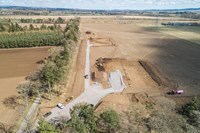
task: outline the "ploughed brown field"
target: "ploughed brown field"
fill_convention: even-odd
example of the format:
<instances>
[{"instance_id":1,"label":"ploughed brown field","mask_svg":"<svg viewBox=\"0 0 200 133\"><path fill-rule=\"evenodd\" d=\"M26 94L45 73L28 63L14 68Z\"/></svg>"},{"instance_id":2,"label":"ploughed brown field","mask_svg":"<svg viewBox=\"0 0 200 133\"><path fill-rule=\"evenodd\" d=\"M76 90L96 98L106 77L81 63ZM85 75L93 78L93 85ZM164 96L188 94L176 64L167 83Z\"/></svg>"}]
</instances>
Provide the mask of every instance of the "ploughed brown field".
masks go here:
<instances>
[{"instance_id":1,"label":"ploughed brown field","mask_svg":"<svg viewBox=\"0 0 200 133\"><path fill-rule=\"evenodd\" d=\"M4 99L14 95L17 95L16 86L20 83L24 81L26 76L35 71L39 66L39 62L44 59L47 55L49 47L43 47L39 48L33 48L13 49L6 49L0 50L0 102L1 100L0 106L1 110L0 111L0 122L2 122L10 125L15 124L20 113L22 113L18 108L12 109L7 108L3 105L3 101Z\"/></svg>"}]
</instances>

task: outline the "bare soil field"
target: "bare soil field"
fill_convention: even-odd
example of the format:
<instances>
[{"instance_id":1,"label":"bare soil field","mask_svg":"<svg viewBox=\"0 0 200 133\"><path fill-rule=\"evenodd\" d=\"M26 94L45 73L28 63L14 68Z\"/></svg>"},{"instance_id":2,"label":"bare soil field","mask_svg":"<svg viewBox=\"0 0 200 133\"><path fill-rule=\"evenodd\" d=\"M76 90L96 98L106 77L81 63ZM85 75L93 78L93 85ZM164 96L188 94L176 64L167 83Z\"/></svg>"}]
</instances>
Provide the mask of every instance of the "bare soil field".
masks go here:
<instances>
[{"instance_id":1,"label":"bare soil field","mask_svg":"<svg viewBox=\"0 0 200 133\"><path fill-rule=\"evenodd\" d=\"M134 93L143 92L151 94L154 93L159 93L158 86L158 85L150 76L144 69L140 64L138 61L130 61L114 59L113 60L106 63L105 66L105 71L107 72L111 72L116 70L120 70L123 76L124 81L127 87L124 91L123 93Z\"/></svg>"},{"instance_id":2,"label":"bare soil field","mask_svg":"<svg viewBox=\"0 0 200 133\"><path fill-rule=\"evenodd\" d=\"M96 59L107 54L112 58L121 58L132 61L139 60L145 60L151 63L166 77L173 82L177 83L179 87L185 90L185 95L199 95L200 77L200 46L195 43L185 40L166 34L152 30L142 26L142 21L132 20L132 24L123 24L119 23L114 20L109 23L102 23L108 20L107 19L99 21L95 19L82 19L82 24L85 31L92 31L97 34L107 36L107 38L112 38L116 44L116 48L108 47L104 48L102 47L98 48L94 53L91 49L92 55L91 57ZM154 22L150 21L149 23L151 24ZM145 26L147 22L144 21ZM169 90L172 88L168 88Z\"/></svg>"},{"instance_id":3,"label":"bare soil field","mask_svg":"<svg viewBox=\"0 0 200 133\"><path fill-rule=\"evenodd\" d=\"M40 64L39 61L43 60L46 56L47 58L48 49L51 47L44 47L42 48L37 48L13 49L5 50L7 49L1 50L0 51L0 78L18 77L25 76L29 75L34 70L36 70L38 65Z\"/></svg>"},{"instance_id":4,"label":"bare soil field","mask_svg":"<svg viewBox=\"0 0 200 133\"><path fill-rule=\"evenodd\" d=\"M1 111L0 112L0 122L6 123L7 124L12 125L17 122L17 120L21 111L19 111L19 108L11 109L4 106L3 103L4 99L14 95L17 95L16 86L20 83L25 81L25 77L36 70L39 66L38 62L42 60L46 57L47 57L47 52L49 48L50 47L40 47L42 48L14 49L8 49L0 50L0 99L1 103L0 104Z\"/></svg>"}]
</instances>

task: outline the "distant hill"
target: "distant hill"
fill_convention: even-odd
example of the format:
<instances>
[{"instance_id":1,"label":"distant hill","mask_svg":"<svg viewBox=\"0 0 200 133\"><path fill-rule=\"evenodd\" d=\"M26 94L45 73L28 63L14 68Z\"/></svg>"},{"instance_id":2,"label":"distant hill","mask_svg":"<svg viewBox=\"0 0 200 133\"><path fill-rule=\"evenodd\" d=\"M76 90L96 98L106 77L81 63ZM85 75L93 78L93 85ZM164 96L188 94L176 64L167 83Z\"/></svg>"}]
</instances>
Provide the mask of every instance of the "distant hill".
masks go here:
<instances>
[{"instance_id":1,"label":"distant hill","mask_svg":"<svg viewBox=\"0 0 200 133\"><path fill-rule=\"evenodd\" d=\"M119 12L130 11L173 11L171 12L175 11L173 12L178 11L176 12L183 11L200 11L200 8L192 8L176 9L162 9L164 10L160 9L160 10L159 9L143 10L119 10L115 9L111 10L96 10L82 9L78 9L62 8L50 8L46 7L48 8L40 7L34 7L18 6L0 6L0 9L8 9L23 10L42 10L57 11L65 11L63 10L68 11L112 11L112 12L114 11Z\"/></svg>"}]
</instances>

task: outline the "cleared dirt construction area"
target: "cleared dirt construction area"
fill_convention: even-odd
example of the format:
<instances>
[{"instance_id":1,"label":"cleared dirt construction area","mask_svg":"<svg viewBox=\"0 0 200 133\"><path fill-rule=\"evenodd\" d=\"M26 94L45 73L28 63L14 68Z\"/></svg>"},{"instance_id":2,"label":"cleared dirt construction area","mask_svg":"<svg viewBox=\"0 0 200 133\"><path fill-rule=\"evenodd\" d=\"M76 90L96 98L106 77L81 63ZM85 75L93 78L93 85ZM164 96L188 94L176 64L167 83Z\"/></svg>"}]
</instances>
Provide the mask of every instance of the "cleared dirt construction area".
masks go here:
<instances>
[{"instance_id":1,"label":"cleared dirt construction area","mask_svg":"<svg viewBox=\"0 0 200 133\"><path fill-rule=\"evenodd\" d=\"M91 38L91 43L94 44L92 45L96 47L101 46L115 46L115 44L111 38Z\"/></svg>"},{"instance_id":2,"label":"cleared dirt construction area","mask_svg":"<svg viewBox=\"0 0 200 133\"><path fill-rule=\"evenodd\" d=\"M160 87L166 85L162 83L163 81L162 77L161 79L161 83L156 80L152 78L154 77L150 75L151 71L146 71L144 67L141 65L139 61L129 61L124 59L118 58L99 58L96 63L93 67L93 71L92 76L94 81L96 82L100 82L104 87L105 88L109 86L109 84L107 84L107 74L113 71L118 70L122 73L123 79L126 85L126 89L123 92L123 94L141 93L142 92L147 93L152 96L161 95L161 90L159 89Z\"/></svg>"},{"instance_id":3,"label":"cleared dirt construction area","mask_svg":"<svg viewBox=\"0 0 200 133\"><path fill-rule=\"evenodd\" d=\"M107 77L109 72L117 69L121 71L124 81L126 85L126 89L120 94L115 94L109 95L105 98L103 98L96 111L111 107L117 110L126 110L130 105L135 97L140 97L139 101L149 97L166 96L166 92L170 91L170 90L179 88L184 90L184 94L176 97L185 97L183 98L199 95L200 79L200 49L199 45L192 42L186 38L184 40L177 37L163 33L158 30L155 30L155 24L156 20L140 20L128 18L114 19L109 18L82 18L82 32L91 31L91 36L87 35L93 45L91 48L91 69L92 83L96 82L100 82L104 88L107 88Z\"/></svg>"},{"instance_id":4,"label":"cleared dirt construction area","mask_svg":"<svg viewBox=\"0 0 200 133\"><path fill-rule=\"evenodd\" d=\"M121 59L111 59L111 60L105 63L105 70L106 72L110 72L115 70L119 70L122 72L125 83L127 86L123 93L130 93L145 92L149 93L148 92L152 93L154 90L154 92L158 92L159 91L155 88L158 88L158 85L150 76L143 68L138 61L128 61Z\"/></svg>"},{"instance_id":5,"label":"cleared dirt construction area","mask_svg":"<svg viewBox=\"0 0 200 133\"><path fill-rule=\"evenodd\" d=\"M1 107L0 114L0 122L11 125L15 124L17 121L17 119L22 112L18 110L20 109L19 108L11 109L7 107L6 108L3 104L4 99L17 94L16 86L20 83L25 81L25 77L27 76L36 70L37 70L40 64L41 60L42 60L47 57L47 55L49 47L43 47L39 48L33 48L13 49L8 50L6 49L0 50L0 101L0 109Z\"/></svg>"},{"instance_id":6,"label":"cleared dirt construction area","mask_svg":"<svg viewBox=\"0 0 200 133\"><path fill-rule=\"evenodd\" d=\"M125 58L119 58L120 54L118 44L115 44L115 42L113 39L106 36L100 33L100 34L94 32L92 35L87 37L90 38L92 44L91 51L91 83L97 82L101 84L104 88L109 88L110 85L108 81L109 73L118 70L120 71L123 77L123 80L126 86L126 89L120 94L113 94L109 95L101 100L104 101L100 103L97 109L97 111L102 109L107 106L107 105L111 107L116 108L121 105L122 109L122 110L128 108L131 102L132 94L137 93L148 93L148 96L153 96L162 95L160 90L159 89L160 85L149 75L143 67L138 60L128 60ZM94 35L95 33L95 37L90 37Z\"/></svg>"},{"instance_id":7,"label":"cleared dirt construction area","mask_svg":"<svg viewBox=\"0 0 200 133\"><path fill-rule=\"evenodd\" d=\"M156 67L162 75L174 83L180 88L185 90L184 95L188 96L200 94L198 90L200 85L199 79L200 75L200 46L192 42L178 38L177 37L162 33L158 31L154 30L156 28L147 28L148 26L152 26L153 23L155 23L155 20L126 20L132 23L120 23L121 20L119 19L112 20L104 18L105 19L82 19L82 24L86 32L87 31L91 31L98 35L103 35L115 41L116 48L106 47L102 47L96 48L95 52L91 51L96 59L102 57L117 58L121 58L132 61L143 60L148 61ZM125 17L121 22L126 22ZM167 88L170 90L173 88Z\"/></svg>"}]
</instances>

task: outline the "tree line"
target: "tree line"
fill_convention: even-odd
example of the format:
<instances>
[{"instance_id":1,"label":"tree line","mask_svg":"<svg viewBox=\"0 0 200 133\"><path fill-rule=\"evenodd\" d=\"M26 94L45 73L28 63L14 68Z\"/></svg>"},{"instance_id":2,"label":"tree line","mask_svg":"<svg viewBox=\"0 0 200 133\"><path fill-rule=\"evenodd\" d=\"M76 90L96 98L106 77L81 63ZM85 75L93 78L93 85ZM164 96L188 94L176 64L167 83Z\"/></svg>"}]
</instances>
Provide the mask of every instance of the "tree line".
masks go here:
<instances>
[{"instance_id":1,"label":"tree line","mask_svg":"<svg viewBox=\"0 0 200 133\"><path fill-rule=\"evenodd\" d=\"M66 27L62 34L57 34L61 37L55 41L58 46L51 49L50 51L52 51L49 56L45 61L44 59L43 67L36 73L28 77L29 81L28 83L22 84L17 87L17 89L20 94L29 98L35 97L39 95L47 94L51 95L54 91L54 94L57 94L61 91L53 89L55 85L57 85L62 82L66 74L69 70L70 60L71 59L77 45L79 33L79 19L72 19L67 22ZM52 37L53 40L54 36L52 33L52 36L46 37L49 39ZM55 34L57 32L51 32Z\"/></svg>"},{"instance_id":2,"label":"tree line","mask_svg":"<svg viewBox=\"0 0 200 133\"><path fill-rule=\"evenodd\" d=\"M0 22L10 23L11 22L26 23L39 23L37 24L42 23L55 24L53 23L59 24L63 24L67 23L67 20L65 18L59 17L57 18L35 18L37 19L32 18L28 18L14 19L9 19L11 18L7 19L7 18L0 19Z\"/></svg>"},{"instance_id":3,"label":"tree line","mask_svg":"<svg viewBox=\"0 0 200 133\"><path fill-rule=\"evenodd\" d=\"M62 81L65 71L65 66L68 65L69 65L70 58L72 57L73 52L74 52L77 45L79 33L79 19L73 19L69 21L68 22L64 31L63 30L64 38L60 43L61 45L61 50L56 53L56 52L53 53L46 62L43 68L42 73L42 78L43 84L46 84L50 90L54 87L54 85L59 83Z\"/></svg>"},{"instance_id":4,"label":"tree line","mask_svg":"<svg viewBox=\"0 0 200 133\"><path fill-rule=\"evenodd\" d=\"M51 100L51 96L53 95L58 96L62 93L61 90L56 88L55 86L62 84L68 73L70 69L70 62L74 52L77 45L79 34L79 19L72 19L67 22L65 30L62 33L63 38L59 42L58 40L59 46L51 48L49 51L49 56L43 62L42 66L38 71L27 77L27 82L25 83L20 84L17 86L17 90L20 95L24 100L25 98L25 106L28 107L28 105L29 101L39 96L40 97ZM29 126L28 125L26 129L25 130L29 132L31 130ZM29 120L26 121L29 123Z\"/></svg>"},{"instance_id":5,"label":"tree line","mask_svg":"<svg viewBox=\"0 0 200 133\"><path fill-rule=\"evenodd\" d=\"M44 24L43 24L39 27L35 26L32 24L31 24L28 26L21 26L17 23L13 23L12 22L8 23L0 23L0 32L10 32L8 33L13 32L19 32L32 31L37 30L35 31L44 30L50 30L54 31L56 30L60 31L61 29L61 28L60 24L56 24L48 26Z\"/></svg>"},{"instance_id":6,"label":"tree line","mask_svg":"<svg viewBox=\"0 0 200 133\"><path fill-rule=\"evenodd\" d=\"M48 19L42 18L36 18L38 19L29 18L31 19L27 18L22 18L19 20L17 20L21 23L42 23L55 24L53 23L58 24L63 24L67 22L66 19L65 19L61 17L56 18L58 19L50 18L46 18ZM12 21L11 19L10 21Z\"/></svg>"},{"instance_id":7,"label":"tree line","mask_svg":"<svg viewBox=\"0 0 200 133\"><path fill-rule=\"evenodd\" d=\"M0 48L15 48L28 47L45 46L56 46L60 45L60 42L64 37L61 33L53 31L34 31L30 32L14 33L9 34L11 33L4 34L0 34Z\"/></svg>"},{"instance_id":8,"label":"tree line","mask_svg":"<svg viewBox=\"0 0 200 133\"><path fill-rule=\"evenodd\" d=\"M200 19L200 14L198 13L188 12L184 12L180 14L180 17L194 19Z\"/></svg>"},{"instance_id":9,"label":"tree line","mask_svg":"<svg viewBox=\"0 0 200 133\"><path fill-rule=\"evenodd\" d=\"M68 31L63 31L60 25L58 24L56 24L48 26L44 24L42 24L38 29L38 27L31 24L28 26L21 27L18 23L14 23L10 22L11 23L0 23L0 48L15 48L26 47L45 46L57 46L61 44L61 40L63 40L66 35L65 34L66 32L70 32ZM67 35L73 37L75 36L73 35Z\"/></svg>"},{"instance_id":10,"label":"tree line","mask_svg":"<svg viewBox=\"0 0 200 133\"><path fill-rule=\"evenodd\" d=\"M41 120L40 120L38 129L37 130L38 133L48 133L46 132L55 133L114 133L118 130L120 126L119 117L118 113L113 110L109 109L110 110L106 110L99 114L94 111L94 107L90 105L86 104L80 104L82 105L77 105L73 107L73 108L70 112L71 119L69 121L67 120L61 120L56 123L58 124L52 123L53 124L45 122L47 121Z\"/></svg>"}]
</instances>

